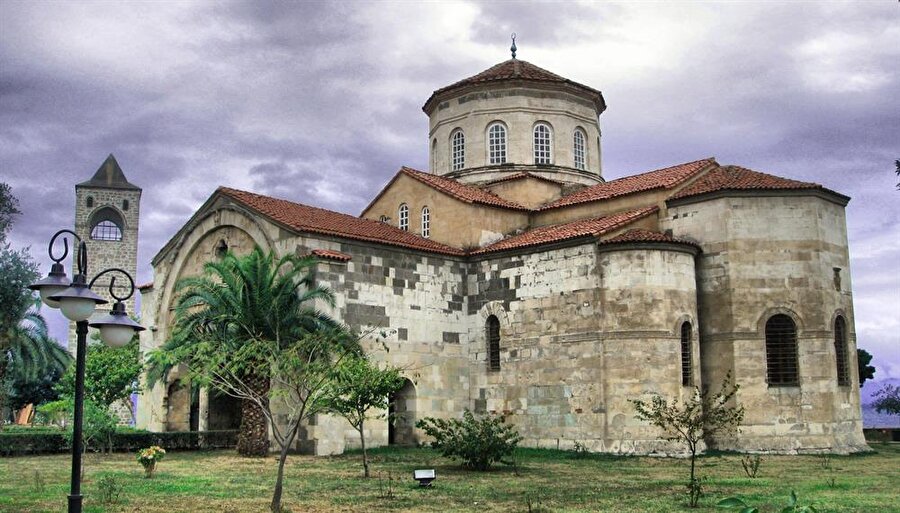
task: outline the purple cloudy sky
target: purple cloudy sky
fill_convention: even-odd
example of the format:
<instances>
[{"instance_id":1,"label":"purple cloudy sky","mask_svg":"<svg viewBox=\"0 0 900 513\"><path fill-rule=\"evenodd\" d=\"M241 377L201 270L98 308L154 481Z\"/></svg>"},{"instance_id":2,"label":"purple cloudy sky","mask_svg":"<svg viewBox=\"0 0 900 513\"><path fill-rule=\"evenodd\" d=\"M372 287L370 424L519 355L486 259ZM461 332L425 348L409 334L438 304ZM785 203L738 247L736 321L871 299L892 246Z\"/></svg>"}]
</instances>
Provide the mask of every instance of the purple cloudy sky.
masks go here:
<instances>
[{"instance_id":1,"label":"purple cloudy sky","mask_svg":"<svg viewBox=\"0 0 900 513\"><path fill-rule=\"evenodd\" d=\"M427 117L419 110L432 91L508 58L509 33L518 32L519 58L603 91L610 108L601 118L604 137L604 175L609 179L705 157L797 179L814 181L853 197L848 210L858 341L875 355L879 378L900 377L900 232L894 160L900 156L900 4L894 2L572 4L469 3L73 2L0 2L0 179L11 184L24 212L10 236L15 246L30 246L46 272L45 244L53 231L73 224L74 184L90 177L110 151L115 154L129 179L143 188L138 281L150 281L149 260L220 183L356 214L401 166L427 167Z\"/></svg>"}]
</instances>

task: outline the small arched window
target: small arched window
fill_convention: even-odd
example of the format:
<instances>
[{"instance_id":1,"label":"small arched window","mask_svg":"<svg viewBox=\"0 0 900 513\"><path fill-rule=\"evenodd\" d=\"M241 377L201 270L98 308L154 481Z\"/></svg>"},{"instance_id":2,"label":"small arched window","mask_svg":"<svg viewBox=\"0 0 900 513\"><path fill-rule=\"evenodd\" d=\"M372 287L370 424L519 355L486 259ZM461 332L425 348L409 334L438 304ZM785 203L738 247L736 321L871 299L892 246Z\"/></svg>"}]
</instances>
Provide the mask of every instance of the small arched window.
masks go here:
<instances>
[{"instance_id":1,"label":"small arched window","mask_svg":"<svg viewBox=\"0 0 900 513\"><path fill-rule=\"evenodd\" d=\"M405 230L409 230L409 207L405 203L400 205L398 212L398 225L400 229Z\"/></svg>"},{"instance_id":2,"label":"small arched window","mask_svg":"<svg viewBox=\"0 0 900 513\"><path fill-rule=\"evenodd\" d=\"M92 196L88 196L86 199L86 207L90 208L94 206L94 199Z\"/></svg>"},{"instance_id":3,"label":"small arched window","mask_svg":"<svg viewBox=\"0 0 900 513\"><path fill-rule=\"evenodd\" d=\"M769 386L799 386L798 356L797 349L796 326L792 318L783 314L777 314L768 319L765 328L765 338L767 373L767 381Z\"/></svg>"},{"instance_id":4,"label":"small arched window","mask_svg":"<svg viewBox=\"0 0 900 513\"><path fill-rule=\"evenodd\" d=\"M380 222L386 223L388 222L390 218L389 217L385 215L381 215L379 219Z\"/></svg>"},{"instance_id":5,"label":"small arched window","mask_svg":"<svg viewBox=\"0 0 900 513\"><path fill-rule=\"evenodd\" d=\"M221 259L226 255L229 249L227 242L223 239L221 239L215 248L215 252L216 258Z\"/></svg>"},{"instance_id":6,"label":"small arched window","mask_svg":"<svg viewBox=\"0 0 900 513\"><path fill-rule=\"evenodd\" d=\"M122 207L123 211L128 211L129 209L130 203L129 205L129 200L125 199L122 202Z\"/></svg>"},{"instance_id":7,"label":"small arched window","mask_svg":"<svg viewBox=\"0 0 900 513\"><path fill-rule=\"evenodd\" d=\"M586 138L582 129L578 128L574 131L573 142L574 165L576 169L585 170L586 168L586 149L585 144Z\"/></svg>"},{"instance_id":8,"label":"small arched window","mask_svg":"<svg viewBox=\"0 0 900 513\"><path fill-rule=\"evenodd\" d=\"M507 160L507 131L505 126L501 123L492 123L488 129L488 154L489 164L504 164Z\"/></svg>"},{"instance_id":9,"label":"small arched window","mask_svg":"<svg viewBox=\"0 0 900 513\"><path fill-rule=\"evenodd\" d=\"M451 136L451 170L454 171L463 169L465 165L465 137L462 130L456 130Z\"/></svg>"},{"instance_id":10,"label":"small arched window","mask_svg":"<svg viewBox=\"0 0 900 513\"><path fill-rule=\"evenodd\" d=\"M437 140L436 138L432 140L431 149L431 169L434 173L437 169Z\"/></svg>"},{"instance_id":11,"label":"small arched window","mask_svg":"<svg viewBox=\"0 0 900 513\"><path fill-rule=\"evenodd\" d=\"M684 322L681 326L681 366L682 382L683 386L693 386L692 371L692 325L688 322Z\"/></svg>"},{"instance_id":12,"label":"small arched window","mask_svg":"<svg viewBox=\"0 0 900 513\"><path fill-rule=\"evenodd\" d=\"M487 318L486 325L486 333L488 356L488 368L492 371L500 371L500 323L496 316L492 315Z\"/></svg>"},{"instance_id":13,"label":"small arched window","mask_svg":"<svg viewBox=\"0 0 900 513\"><path fill-rule=\"evenodd\" d=\"M850 382L848 356L846 333L846 322L842 316L838 316L835 320L834 325L834 341L836 360L837 381L839 386L849 386Z\"/></svg>"},{"instance_id":14,"label":"small arched window","mask_svg":"<svg viewBox=\"0 0 900 513\"><path fill-rule=\"evenodd\" d=\"M552 164L552 132L549 125L543 122L535 125L533 131L533 151L535 164Z\"/></svg>"},{"instance_id":15,"label":"small arched window","mask_svg":"<svg viewBox=\"0 0 900 513\"><path fill-rule=\"evenodd\" d=\"M423 206L421 213L421 233L422 237L426 238L430 238L430 210L428 206Z\"/></svg>"}]
</instances>

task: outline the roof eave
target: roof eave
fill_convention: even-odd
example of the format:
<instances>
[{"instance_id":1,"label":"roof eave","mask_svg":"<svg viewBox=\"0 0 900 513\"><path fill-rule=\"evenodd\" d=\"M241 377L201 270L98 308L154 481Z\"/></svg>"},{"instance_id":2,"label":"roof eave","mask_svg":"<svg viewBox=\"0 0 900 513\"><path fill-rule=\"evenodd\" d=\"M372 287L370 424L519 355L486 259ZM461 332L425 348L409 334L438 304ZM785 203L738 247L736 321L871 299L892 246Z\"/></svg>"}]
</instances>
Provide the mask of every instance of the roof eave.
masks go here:
<instances>
[{"instance_id":1,"label":"roof eave","mask_svg":"<svg viewBox=\"0 0 900 513\"><path fill-rule=\"evenodd\" d=\"M673 207L717 199L728 197L738 197L809 196L817 197L844 207L848 204L852 198L823 187L809 187L811 188L749 189L728 188L676 198L666 199L666 206Z\"/></svg>"}]
</instances>

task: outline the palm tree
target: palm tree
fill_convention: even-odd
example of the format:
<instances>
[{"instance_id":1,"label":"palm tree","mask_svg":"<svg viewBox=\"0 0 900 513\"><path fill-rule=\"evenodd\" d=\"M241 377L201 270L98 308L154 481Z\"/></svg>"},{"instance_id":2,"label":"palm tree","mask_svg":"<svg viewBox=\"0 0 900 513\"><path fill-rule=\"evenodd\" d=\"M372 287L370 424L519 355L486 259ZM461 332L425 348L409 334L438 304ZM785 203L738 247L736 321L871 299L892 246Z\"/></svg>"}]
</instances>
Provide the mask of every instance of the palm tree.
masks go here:
<instances>
[{"instance_id":1,"label":"palm tree","mask_svg":"<svg viewBox=\"0 0 900 513\"><path fill-rule=\"evenodd\" d=\"M69 353L49 336L46 322L39 311L40 300L24 293L18 305L18 320L11 320L0 327L0 386L4 385L9 371L15 372L19 379L36 379L49 372L63 372L71 360ZM0 393L0 409L1 411L6 394Z\"/></svg>"},{"instance_id":2,"label":"palm tree","mask_svg":"<svg viewBox=\"0 0 900 513\"><path fill-rule=\"evenodd\" d=\"M287 347L301 338L304 334L338 326L335 320L315 308L314 303L318 300L330 306L334 306L334 296L329 290L314 284L315 258L290 255L278 258L274 252L265 252L257 246L250 254L240 258L228 251L221 260L205 264L203 275L184 278L175 286L179 295L176 304L172 334L157 353L150 355L149 382L164 379L169 370L180 363L201 365L203 354L213 351L219 354L238 354L247 341L268 340L276 343L278 347ZM237 449L240 454L248 456L262 456L268 454L269 444L266 420L260 405L243 399L241 423ZM268 393L270 374L264 363L264 355L260 355L256 364L248 364L240 377L262 396Z\"/></svg>"}]
</instances>

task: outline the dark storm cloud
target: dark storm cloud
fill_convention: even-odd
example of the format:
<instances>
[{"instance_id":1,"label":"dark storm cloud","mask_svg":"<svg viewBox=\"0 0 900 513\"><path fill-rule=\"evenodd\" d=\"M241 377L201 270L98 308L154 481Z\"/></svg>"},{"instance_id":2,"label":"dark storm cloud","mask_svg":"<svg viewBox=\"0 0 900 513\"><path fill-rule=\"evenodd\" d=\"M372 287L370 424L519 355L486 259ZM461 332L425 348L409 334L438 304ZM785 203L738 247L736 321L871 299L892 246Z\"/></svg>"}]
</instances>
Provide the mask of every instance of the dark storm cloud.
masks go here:
<instances>
[{"instance_id":1,"label":"dark storm cloud","mask_svg":"<svg viewBox=\"0 0 900 513\"><path fill-rule=\"evenodd\" d=\"M45 241L56 228L72 224L75 183L88 179L109 152L114 152L130 181L143 187L139 281L151 279L149 260L220 184L357 214L402 165L427 168L428 121L420 109L432 91L509 58L509 33L518 32L519 58L602 90L610 108L602 117L604 175L612 178L709 156L762 171L820 183L854 197L848 209L858 340L873 351L882 370L900 377L900 362L888 353L897 342L900 280L893 272L900 250L893 170L900 120L896 4L849 3L748 4L716 3L584 3L240 2L79 2L75 3L3 2L0 13L0 179L11 184L25 211L10 236L16 245L29 245L42 263Z\"/></svg>"}]
</instances>

